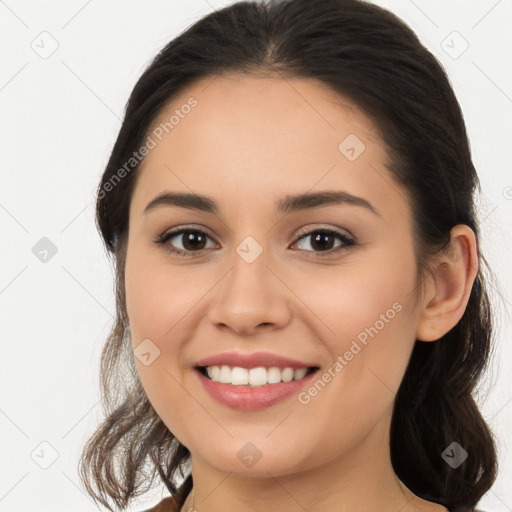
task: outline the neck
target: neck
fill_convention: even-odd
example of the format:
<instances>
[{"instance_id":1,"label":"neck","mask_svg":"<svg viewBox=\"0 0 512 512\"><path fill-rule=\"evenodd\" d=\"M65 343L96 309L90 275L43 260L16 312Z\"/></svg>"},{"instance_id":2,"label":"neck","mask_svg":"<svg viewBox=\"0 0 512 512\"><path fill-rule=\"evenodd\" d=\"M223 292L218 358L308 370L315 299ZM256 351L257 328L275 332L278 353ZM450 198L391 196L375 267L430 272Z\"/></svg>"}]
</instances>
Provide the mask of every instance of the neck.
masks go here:
<instances>
[{"instance_id":1,"label":"neck","mask_svg":"<svg viewBox=\"0 0 512 512\"><path fill-rule=\"evenodd\" d=\"M346 453L318 467L277 476L267 472L268 476L256 477L233 472L224 472L214 467L202 458L191 456L193 487L182 508L181 512L223 512L227 510L245 510L253 512L267 512L271 510L305 510L315 512L330 510L338 512L373 512L377 509L381 512L409 512L415 510L438 512L447 511L445 507L423 500L414 494L398 479L392 467L389 450L389 429L383 427L390 422L382 421L359 444Z\"/></svg>"}]
</instances>

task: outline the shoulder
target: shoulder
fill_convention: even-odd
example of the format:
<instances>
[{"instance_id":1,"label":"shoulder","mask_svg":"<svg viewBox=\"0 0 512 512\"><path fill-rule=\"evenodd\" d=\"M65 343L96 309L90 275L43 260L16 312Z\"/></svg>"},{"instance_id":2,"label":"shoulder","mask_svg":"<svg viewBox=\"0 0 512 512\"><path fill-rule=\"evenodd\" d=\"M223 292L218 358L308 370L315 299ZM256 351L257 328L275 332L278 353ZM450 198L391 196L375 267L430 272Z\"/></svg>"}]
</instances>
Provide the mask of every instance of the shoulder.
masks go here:
<instances>
[{"instance_id":1,"label":"shoulder","mask_svg":"<svg viewBox=\"0 0 512 512\"><path fill-rule=\"evenodd\" d=\"M176 504L171 497L168 497L163 499L163 500L153 507L149 509L140 512L179 512L177 507Z\"/></svg>"}]
</instances>

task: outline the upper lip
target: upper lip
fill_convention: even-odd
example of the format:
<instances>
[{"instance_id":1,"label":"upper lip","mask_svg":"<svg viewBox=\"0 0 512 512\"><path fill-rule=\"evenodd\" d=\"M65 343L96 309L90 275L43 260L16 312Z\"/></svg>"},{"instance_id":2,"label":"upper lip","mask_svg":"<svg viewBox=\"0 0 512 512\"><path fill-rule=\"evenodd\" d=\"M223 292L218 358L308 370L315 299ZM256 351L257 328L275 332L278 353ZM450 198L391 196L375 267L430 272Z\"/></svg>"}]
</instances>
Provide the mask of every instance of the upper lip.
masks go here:
<instances>
[{"instance_id":1,"label":"upper lip","mask_svg":"<svg viewBox=\"0 0 512 512\"><path fill-rule=\"evenodd\" d=\"M249 369L259 367L276 367L283 368L290 367L294 369L299 368L319 367L316 363L304 362L276 354L268 352L240 353L242 352L226 352L207 357L202 359L196 363L196 367L217 366L225 365L235 367L235 366Z\"/></svg>"}]
</instances>

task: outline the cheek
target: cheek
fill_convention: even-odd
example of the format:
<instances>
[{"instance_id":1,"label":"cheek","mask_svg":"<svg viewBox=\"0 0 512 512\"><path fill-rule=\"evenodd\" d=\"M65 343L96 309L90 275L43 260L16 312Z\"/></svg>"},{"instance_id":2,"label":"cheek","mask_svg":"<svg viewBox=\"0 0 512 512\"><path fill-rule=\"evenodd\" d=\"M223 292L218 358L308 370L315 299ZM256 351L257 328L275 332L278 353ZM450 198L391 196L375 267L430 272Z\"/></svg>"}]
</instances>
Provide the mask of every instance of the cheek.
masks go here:
<instances>
[{"instance_id":1,"label":"cheek","mask_svg":"<svg viewBox=\"0 0 512 512\"><path fill-rule=\"evenodd\" d=\"M288 276L288 282L292 282L294 292L309 307L311 312L325 328L326 338L335 343L350 340L369 327L377 323L377 329L382 333L391 331L390 325L396 330L402 328L409 323L412 305L414 282L414 267L407 259L399 260L391 258L388 265L383 257L371 259L373 264L361 262L353 265L327 268L308 275L302 272ZM382 265L374 264L378 260Z\"/></svg>"},{"instance_id":2,"label":"cheek","mask_svg":"<svg viewBox=\"0 0 512 512\"><path fill-rule=\"evenodd\" d=\"M215 280L206 272L186 270L181 271L167 268L161 269L153 265L151 269L134 273L126 282L127 306L132 335L132 346L135 356L141 351L143 340L151 339L150 347L154 346L158 356L150 367L138 364L138 373L150 399L157 400L164 387L183 405L190 401L179 384L190 377L190 361L187 357L189 347L193 341L199 337L198 331L204 323L206 298L209 290L214 286Z\"/></svg>"},{"instance_id":3,"label":"cheek","mask_svg":"<svg viewBox=\"0 0 512 512\"><path fill-rule=\"evenodd\" d=\"M187 439L186 432L182 432L184 416L189 418L191 406L190 394L185 390L182 384L187 377L184 373L181 360L183 348L193 335L190 323L197 319L197 310L199 302L209 289L207 276L188 270L176 268L171 269L166 265L138 254L135 249L127 259L125 274L126 306L130 325L135 364L139 378L149 400L159 416L178 439ZM143 353L150 353L149 357L145 359ZM149 360L151 364L143 364Z\"/></svg>"},{"instance_id":4,"label":"cheek","mask_svg":"<svg viewBox=\"0 0 512 512\"><path fill-rule=\"evenodd\" d=\"M333 268L323 274L317 273L313 279L295 279L293 290L308 306L302 310L319 326L318 334L327 348L334 364L339 355L343 358L343 369L336 374L343 377L336 379L338 388L353 391L354 405L357 409L357 400L378 399L388 399L389 389L396 392L402 379L415 341L414 304L415 267L412 258L393 254L381 256L371 261L380 261L379 265L355 265L351 268L341 267L337 270Z\"/></svg>"},{"instance_id":5,"label":"cheek","mask_svg":"<svg viewBox=\"0 0 512 512\"><path fill-rule=\"evenodd\" d=\"M166 334L170 336L180 321L193 306L207 291L207 287L198 286L201 282L196 273L176 268L171 268L159 261L140 260L135 257L127 261L125 282L127 311L132 330L145 337L164 338Z\"/></svg>"}]
</instances>

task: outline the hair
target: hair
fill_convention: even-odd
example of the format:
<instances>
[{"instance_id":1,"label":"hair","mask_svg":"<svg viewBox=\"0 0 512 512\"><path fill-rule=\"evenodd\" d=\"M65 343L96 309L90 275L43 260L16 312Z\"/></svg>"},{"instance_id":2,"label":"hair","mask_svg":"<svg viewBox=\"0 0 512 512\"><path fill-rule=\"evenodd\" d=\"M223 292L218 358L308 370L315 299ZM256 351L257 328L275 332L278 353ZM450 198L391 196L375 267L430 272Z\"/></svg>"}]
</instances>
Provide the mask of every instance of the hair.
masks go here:
<instances>
[{"instance_id":1,"label":"hair","mask_svg":"<svg viewBox=\"0 0 512 512\"><path fill-rule=\"evenodd\" d=\"M416 340L405 374L395 398L390 434L390 455L395 474L415 495L457 511L473 508L491 487L497 475L497 457L494 436L480 412L473 395L492 354L493 321L484 270L491 271L479 247L479 228L475 213L475 191L481 187L472 160L462 112L443 67L402 20L385 9L360 0L272 0L258 2L240 1L204 16L167 44L153 59L136 84L126 106L124 119L97 191L96 222L109 257L113 257L115 268L116 318L102 351L100 373L105 419L88 440L81 454L79 472L88 494L111 510L108 499L124 510L132 499L152 488L157 472L180 507L193 485L191 473L186 478L184 471L190 464L190 453L164 424L151 405L137 375L130 341L124 282L130 203L137 176L138 164L109 190L117 172L141 145L156 117L178 93L201 78L240 73L251 76L290 77L317 80L353 103L375 123L390 159L388 167L394 180L404 188L411 206L418 276L424 278L432 258L449 248L451 227L465 223L475 232L480 265L462 319L434 344ZM442 453L454 440L470 454L464 463L455 469L443 461Z\"/></svg>"}]
</instances>

